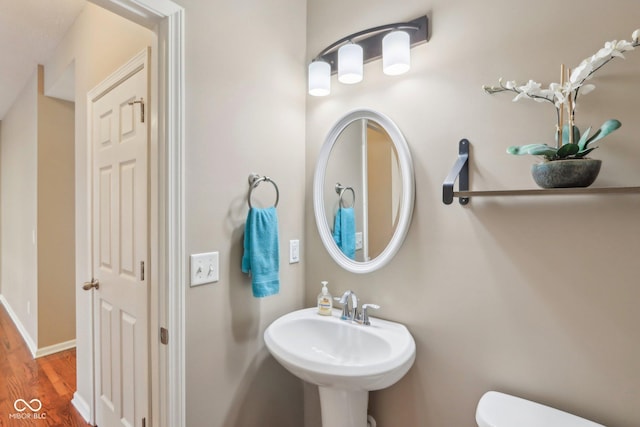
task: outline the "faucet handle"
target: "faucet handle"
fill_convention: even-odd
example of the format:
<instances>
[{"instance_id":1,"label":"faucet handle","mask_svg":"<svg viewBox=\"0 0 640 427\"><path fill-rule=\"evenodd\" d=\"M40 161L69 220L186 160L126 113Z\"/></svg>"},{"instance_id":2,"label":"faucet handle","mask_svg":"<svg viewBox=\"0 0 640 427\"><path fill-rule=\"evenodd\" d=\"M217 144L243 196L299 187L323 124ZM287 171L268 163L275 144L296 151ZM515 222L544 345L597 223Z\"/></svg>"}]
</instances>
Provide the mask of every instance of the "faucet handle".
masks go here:
<instances>
[{"instance_id":1,"label":"faucet handle","mask_svg":"<svg viewBox=\"0 0 640 427\"><path fill-rule=\"evenodd\" d=\"M344 304L348 304L348 300L352 293L354 293L350 290L346 290L342 296L343 297L335 297L335 298L339 303Z\"/></svg>"},{"instance_id":2,"label":"faucet handle","mask_svg":"<svg viewBox=\"0 0 640 427\"><path fill-rule=\"evenodd\" d=\"M380 308L380 306L376 304L363 304L362 307L362 324L365 325L369 325L371 324L369 319L368 310L369 308L373 309L377 309L376 310Z\"/></svg>"},{"instance_id":3,"label":"faucet handle","mask_svg":"<svg viewBox=\"0 0 640 427\"><path fill-rule=\"evenodd\" d=\"M342 320L346 320L350 319L350 316L348 304L348 300L347 299L346 301L344 296L342 297L333 297L334 301L338 303L343 304L341 318Z\"/></svg>"}]
</instances>

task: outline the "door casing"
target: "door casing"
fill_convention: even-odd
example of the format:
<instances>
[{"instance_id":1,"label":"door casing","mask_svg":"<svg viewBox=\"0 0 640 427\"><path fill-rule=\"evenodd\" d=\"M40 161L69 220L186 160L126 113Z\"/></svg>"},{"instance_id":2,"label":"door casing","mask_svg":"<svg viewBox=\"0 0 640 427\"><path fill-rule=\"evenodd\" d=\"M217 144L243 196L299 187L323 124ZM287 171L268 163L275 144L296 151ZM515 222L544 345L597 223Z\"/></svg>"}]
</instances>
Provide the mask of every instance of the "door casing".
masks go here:
<instances>
[{"instance_id":1,"label":"door casing","mask_svg":"<svg viewBox=\"0 0 640 427\"><path fill-rule=\"evenodd\" d=\"M157 39L152 47L150 136L149 171L151 178L149 216L150 225L149 236L151 247L149 257L151 266L150 273L157 283L156 291L151 294L149 324L152 338L150 344L151 414L153 426L185 426L185 364L184 297L183 288L185 265L184 196L184 94L185 90L184 57L184 9L170 0L89 0L101 7L154 31ZM169 335L169 345L162 345L153 332L159 331L160 327L168 328ZM95 408L94 399L89 399L89 413L84 415L92 423L95 418ZM85 239L78 247L91 251L91 240ZM95 372L91 372L91 390L93 386ZM86 277L77 277L78 284L84 282ZM90 204L87 208L87 218L91 217ZM86 322L93 319L77 319Z\"/></svg>"}]
</instances>

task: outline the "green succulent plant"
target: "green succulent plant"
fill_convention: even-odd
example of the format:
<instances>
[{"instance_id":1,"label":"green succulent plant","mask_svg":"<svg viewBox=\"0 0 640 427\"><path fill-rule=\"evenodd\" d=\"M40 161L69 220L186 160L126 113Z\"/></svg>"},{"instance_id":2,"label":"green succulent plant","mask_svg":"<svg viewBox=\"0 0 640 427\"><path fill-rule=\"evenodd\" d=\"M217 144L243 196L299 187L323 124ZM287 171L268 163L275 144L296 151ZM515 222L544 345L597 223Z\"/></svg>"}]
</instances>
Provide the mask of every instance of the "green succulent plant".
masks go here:
<instances>
[{"instance_id":1,"label":"green succulent plant","mask_svg":"<svg viewBox=\"0 0 640 427\"><path fill-rule=\"evenodd\" d=\"M591 144L601 140L611 133L621 127L621 122L615 119L609 119L594 134L590 136L591 128L588 128L581 136L579 128L573 125L573 141L578 141L575 143L570 143L570 136L569 125L564 125L562 132L562 145L559 147L553 147L546 144L531 144L520 146L512 146L507 149L507 153L515 155L532 155L543 156L546 160L550 161L566 159L582 159L598 147Z\"/></svg>"}]
</instances>

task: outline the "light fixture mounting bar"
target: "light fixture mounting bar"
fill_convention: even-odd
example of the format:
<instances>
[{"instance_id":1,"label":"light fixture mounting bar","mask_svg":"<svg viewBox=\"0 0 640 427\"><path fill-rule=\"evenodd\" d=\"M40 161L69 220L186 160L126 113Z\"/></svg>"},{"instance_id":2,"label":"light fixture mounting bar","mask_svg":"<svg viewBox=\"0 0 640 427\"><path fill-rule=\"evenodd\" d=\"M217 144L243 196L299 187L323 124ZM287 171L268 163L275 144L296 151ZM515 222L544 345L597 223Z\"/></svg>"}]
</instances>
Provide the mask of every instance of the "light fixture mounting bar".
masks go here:
<instances>
[{"instance_id":1,"label":"light fixture mounting bar","mask_svg":"<svg viewBox=\"0 0 640 427\"><path fill-rule=\"evenodd\" d=\"M391 24L375 27L354 33L339 40L321 51L314 60L322 60L328 63L331 68L331 74L337 73L337 52L338 48L346 43L351 42L358 43L363 49L363 61L366 63L373 61L382 57L382 40L385 35L391 31L396 30L406 30L410 37L410 46L412 47L428 42L428 19L426 15L408 22Z\"/></svg>"}]
</instances>

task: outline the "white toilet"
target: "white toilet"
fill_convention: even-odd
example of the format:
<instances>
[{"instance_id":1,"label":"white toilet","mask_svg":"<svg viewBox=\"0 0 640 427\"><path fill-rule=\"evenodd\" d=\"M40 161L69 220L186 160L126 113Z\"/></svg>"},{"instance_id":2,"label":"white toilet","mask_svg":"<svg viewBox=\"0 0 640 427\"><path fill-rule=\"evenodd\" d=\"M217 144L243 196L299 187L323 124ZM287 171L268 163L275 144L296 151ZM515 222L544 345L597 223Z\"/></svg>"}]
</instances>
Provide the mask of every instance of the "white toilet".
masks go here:
<instances>
[{"instance_id":1,"label":"white toilet","mask_svg":"<svg viewBox=\"0 0 640 427\"><path fill-rule=\"evenodd\" d=\"M476 421L479 427L605 427L605 426L559 410L517 397L494 391L489 391L483 395L478 404L476 414Z\"/></svg>"}]
</instances>

